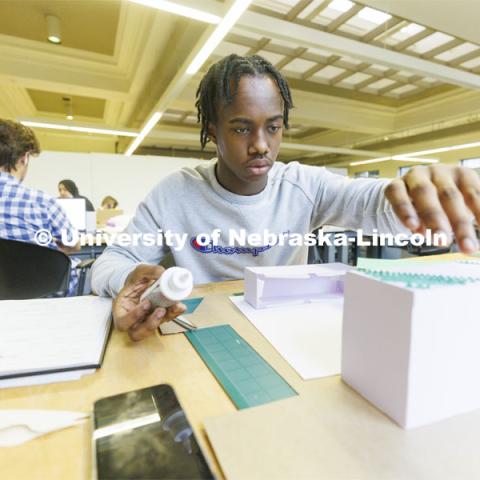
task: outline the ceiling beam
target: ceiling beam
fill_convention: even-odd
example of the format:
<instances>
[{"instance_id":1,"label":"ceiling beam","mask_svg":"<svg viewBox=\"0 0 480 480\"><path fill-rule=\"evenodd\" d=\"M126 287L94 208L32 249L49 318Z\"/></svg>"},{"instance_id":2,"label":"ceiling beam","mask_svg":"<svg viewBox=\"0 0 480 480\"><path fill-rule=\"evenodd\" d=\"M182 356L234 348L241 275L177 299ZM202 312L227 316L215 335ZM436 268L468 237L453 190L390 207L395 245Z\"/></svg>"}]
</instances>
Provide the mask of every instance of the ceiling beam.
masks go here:
<instances>
[{"instance_id":1,"label":"ceiling beam","mask_svg":"<svg viewBox=\"0 0 480 480\"><path fill-rule=\"evenodd\" d=\"M459 45L463 43L464 43L464 41L460 39L455 38L433 49L428 51L422 55L420 56L423 58L430 59Z\"/></svg>"},{"instance_id":2,"label":"ceiling beam","mask_svg":"<svg viewBox=\"0 0 480 480\"><path fill-rule=\"evenodd\" d=\"M326 94L319 93L324 86L314 82L316 88L314 92L305 91L297 85L298 81L289 80L293 99L294 107L291 111L291 123L317 127L331 128L351 132L360 132L368 134L380 134L387 133L394 128L395 109L388 106L367 103L365 101L336 97ZM169 107L184 111L192 109L196 89L200 78L196 77L191 79L187 86Z\"/></svg>"},{"instance_id":3,"label":"ceiling beam","mask_svg":"<svg viewBox=\"0 0 480 480\"><path fill-rule=\"evenodd\" d=\"M480 48L478 48L453 60L449 62L447 62L447 65L455 67L474 59L475 58L480 57Z\"/></svg>"},{"instance_id":4,"label":"ceiling beam","mask_svg":"<svg viewBox=\"0 0 480 480\"><path fill-rule=\"evenodd\" d=\"M4 36L0 35L0 80L8 81L14 77L17 84L24 87L54 92L62 92L82 96L88 96L96 98L111 98L126 100L128 95L129 83L127 76L116 67L110 56L81 52L80 53L74 49L60 46L44 45L34 41L16 38L3 42ZM62 49L60 56L60 51L52 51L51 47Z\"/></svg>"},{"instance_id":5,"label":"ceiling beam","mask_svg":"<svg viewBox=\"0 0 480 480\"><path fill-rule=\"evenodd\" d=\"M286 20L290 21L295 19L298 15L300 13L314 0L299 0L296 5L293 6L290 10L284 17Z\"/></svg>"},{"instance_id":6,"label":"ceiling beam","mask_svg":"<svg viewBox=\"0 0 480 480\"><path fill-rule=\"evenodd\" d=\"M290 41L293 37L298 47L327 49L336 54L353 56L367 62L379 63L397 69L404 69L422 75L431 77L447 83L469 88L480 89L480 76L413 56L364 43L337 35L301 25L270 17L251 11L246 11L240 20L238 25L249 31L283 41Z\"/></svg>"},{"instance_id":7,"label":"ceiling beam","mask_svg":"<svg viewBox=\"0 0 480 480\"><path fill-rule=\"evenodd\" d=\"M281 149L305 152L330 153L361 156L365 157L378 158L385 156L386 152L371 151L328 146L324 145L305 144L288 142L282 142ZM194 133L173 131L170 131L163 129L154 129L151 133L148 138L150 142L155 140L159 141L164 140L170 143L175 140L198 145L199 139L198 133Z\"/></svg>"},{"instance_id":8,"label":"ceiling beam","mask_svg":"<svg viewBox=\"0 0 480 480\"><path fill-rule=\"evenodd\" d=\"M393 50L387 49L381 44L366 44L361 41L323 31L318 28L313 28L305 24L295 23L256 12L247 10L237 23L237 27L256 33L260 33L264 37L286 41L295 40L297 47L327 49L335 54L353 56L366 62L382 64L398 70L403 69L424 76L431 77L443 82L468 88L480 89L480 76L448 65L431 61L408 54L400 52L431 34L435 31L428 27L394 46ZM202 0L202 8L210 13L217 14L222 8L222 3L214 0ZM306 18L311 19L330 5L330 1L325 1ZM184 4L192 4L193 0L179 0Z\"/></svg>"},{"instance_id":9,"label":"ceiling beam","mask_svg":"<svg viewBox=\"0 0 480 480\"><path fill-rule=\"evenodd\" d=\"M400 18L392 17L386 21L382 24L379 25L375 28L363 36L361 39L364 42L369 42L377 37L386 33L394 28L398 25L403 22Z\"/></svg>"},{"instance_id":10,"label":"ceiling beam","mask_svg":"<svg viewBox=\"0 0 480 480\"><path fill-rule=\"evenodd\" d=\"M316 7L313 11L308 14L305 20L309 21L313 21L318 15L330 5L331 1L329 0L324 0L324 1L320 6Z\"/></svg>"},{"instance_id":11,"label":"ceiling beam","mask_svg":"<svg viewBox=\"0 0 480 480\"><path fill-rule=\"evenodd\" d=\"M304 152L331 153L360 156L372 158L379 158L385 156L386 152L381 152L368 150L352 149L322 145L294 143L292 142L281 142L282 149ZM198 131L188 131L168 130L164 128L156 128L151 131L146 142L146 145L155 141L166 142L173 147L186 145L199 146L199 136ZM99 129L107 129L103 124L91 123L77 123L74 125L86 128ZM49 118L39 117L31 117L33 118L23 119L33 122L38 122L47 124L58 123ZM139 133L134 129L122 129L123 131L131 133ZM68 126L69 122L63 122Z\"/></svg>"},{"instance_id":12,"label":"ceiling beam","mask_svg":"<svg viewBox=\"0 0 480 480\"><path fill-rule=\"evenodd\" d=\"M434 32L432 29L427 28L415 34L400 42L393 46L393 50L397 51L401 51L405 50L409 47L429 36Z\"/></svg>"},{"instance_id":13,"label":"ceiling beam","mask_svg":"<svg viewBox=\"0 0 480 480\"><path fill-rule=\"evenodd\" d=\"M363 5L356 4L350 8L350 9L339 16L334 20L329 23L326 28L326 32L332 32L334 31L343 24L347 22L353 17L361 10L364 8Z\"/></svg>"}]
</instances>

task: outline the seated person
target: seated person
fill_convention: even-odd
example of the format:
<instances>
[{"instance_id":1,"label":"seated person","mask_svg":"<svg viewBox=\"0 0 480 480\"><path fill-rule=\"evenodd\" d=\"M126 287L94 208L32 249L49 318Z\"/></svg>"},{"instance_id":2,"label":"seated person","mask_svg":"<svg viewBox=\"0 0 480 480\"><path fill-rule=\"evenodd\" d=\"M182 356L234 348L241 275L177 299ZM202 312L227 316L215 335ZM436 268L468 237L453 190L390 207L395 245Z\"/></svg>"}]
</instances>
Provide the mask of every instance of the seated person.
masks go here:
<instances>
[{"instance_id":1,"label":"seated person","mask_svg":"<svg viewBox=\"0 0 480 480\"><path fill-rule=\"evenodd\" d=\"M101 208L104 209L114 209L118 208L118 202L114 197L110 196L105 196L101 203Z\"/></svg>"},{"instance_id":2,"label":"seated person","mask_svg":"<svg viewBox=\"0 0 480 480\"><path fill-rule=\"evenodd\" d=\"M86 211L94 211L94 207L90 200L86 197L79 194L78 188L73 181L68 179L63 179L65 180L60 181L58 185L59 196L62 198L78 198L85 199Z\"/></svg>"},{"instance_id":3,"label":"seated person","mask_svg":"<svg viewBox=\"0 0 480 480\"><path fill-rule=\"evenodd\" d=\"M325 224L348 228L362 228L366 234L376 229L380 232L402 233L406 231L424 232L427 227L436 232L450 232L452 224L461 250L472 253L478 245L470 219L470 210L480 219L480 181L474 172L460 167L437 166L412 168L405 176L392 181L375 179L354 180L330 173L324 168L291 162L287 164L276 162L284 129L288 128L289 112L293 105L289 86L280 72L260 56L242 57L232 54L211 66L198 87L196 104L201 125L200 141L203 148L209 140L216 144L217 158L194 168L185 168L166 177L151 191L140 205L126 232L133 234L155 234L160 230L188 234L188 240L182 248L171 250L176 265L190 269L197 283L243 278L243 270L247 266L289 265L306 263L308 246L266 245L260 248L237 247L226 244L225 237L230 229L237 231L244 228L247 234L268 231L277 234L292 232L304 235ZM151 280L161 276L162 269L158 264L170 250L164 245L153 245L139 242L126 246L115 245L108 248L94 265L92 287L97 294L115 296L113 315L117 328L128 332L131 339L139 340L154 332L160 323L169 320L184 309L181 305L153 310L148 301L140 302L140 296ZM217 245L200 246L196 239L197 234L211 232L220 228L222 235Z\"/></svg>"},{"instance_id":4,"label":"seated person","mask_svg":"<svg viewBox=\"0 0 480 480\"><path fill-rule=\"evenodd\" d=\"M32 130L16 122L0 119L0 238L15 240L38 244L55 249L59 249L68 254L79 250L79 245L72 247L65 246L61 243L63 231L70 238L73 228L63 211L54 198L41 191L26 187L22 183L27 173L31 157L40 153L40 148L37 140ZM69 286L68 295L75 295L78 278L74 269L72 270ZM38 235L39 231L46 231L51 238L40 241Z\"/></svg>"}]
</instances>

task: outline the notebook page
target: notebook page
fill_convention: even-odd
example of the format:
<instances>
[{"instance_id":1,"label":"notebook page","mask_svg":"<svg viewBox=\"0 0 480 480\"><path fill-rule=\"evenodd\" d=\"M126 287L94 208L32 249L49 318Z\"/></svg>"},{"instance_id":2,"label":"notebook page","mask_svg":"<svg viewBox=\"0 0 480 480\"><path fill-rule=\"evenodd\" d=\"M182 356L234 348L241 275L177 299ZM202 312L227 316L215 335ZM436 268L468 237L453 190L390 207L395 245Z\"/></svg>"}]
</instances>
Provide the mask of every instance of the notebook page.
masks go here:
<instances>
[{"instance_id":1,"label":"notebook page","mask_svg":"<svg viewBox=\"0 0 480 480\"><path fill-rule=\"evenodd\" d=\"M111 311L111 299L93 296L46 299L0 301L0 377L7 375L41 371L62 368L67 368L98 364L101 357L105 340L109 330Z\"/></svg>"}]
</instances>

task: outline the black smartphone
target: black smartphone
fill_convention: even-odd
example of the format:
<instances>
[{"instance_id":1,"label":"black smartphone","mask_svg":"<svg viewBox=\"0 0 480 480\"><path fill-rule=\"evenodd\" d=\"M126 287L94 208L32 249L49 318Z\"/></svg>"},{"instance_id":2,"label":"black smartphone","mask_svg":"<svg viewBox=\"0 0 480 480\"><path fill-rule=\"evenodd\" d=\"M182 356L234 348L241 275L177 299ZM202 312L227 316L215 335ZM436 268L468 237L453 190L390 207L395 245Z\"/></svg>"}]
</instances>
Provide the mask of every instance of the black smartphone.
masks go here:
<instances>
[{"instance_id":1,"label":"black smartphone","mask_svg":"<svg viewBox=\"0 0 480 480\"><path fill-rule=\"evenodd\" d=\"M171 386L164 384L100 399L94 403L94 431L93 435L97 476L98 480L115 479L209 479L214 478L200 449L188 420Z\"/></svg>"}]
</instances>

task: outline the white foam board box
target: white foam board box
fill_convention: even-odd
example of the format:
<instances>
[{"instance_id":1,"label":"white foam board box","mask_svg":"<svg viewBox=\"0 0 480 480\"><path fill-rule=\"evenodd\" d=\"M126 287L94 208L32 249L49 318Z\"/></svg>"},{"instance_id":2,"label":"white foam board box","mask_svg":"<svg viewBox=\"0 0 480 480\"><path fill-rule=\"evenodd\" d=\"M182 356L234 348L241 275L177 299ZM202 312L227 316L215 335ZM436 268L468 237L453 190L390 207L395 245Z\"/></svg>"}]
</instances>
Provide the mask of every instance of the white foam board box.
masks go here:
<instances>
[{"instance_id":1,"label":"white foam board box","mask_svg":"<svg viewBox=\"0 0 480 480\"><path fill-rule=\"evenodd\" d=\"M412 289L385 282L357 273L347 273L345 280L341 374L343 380L402 427L408 429L432 423L459 414L480 408L480 284L438 286L427 289Z\"/></svg>"},{"instance_id":2,"label":"white foam board box","mask_svg":"<svg viewBox=\"0 0 480 480\"><path fill-rule=\"evenodd\" d=\"M244 274L244 299L256 309L282 305L300 304L324 300L330 297L343 297L343 288L344 276L347 271L352 271L353 267L339 263L332 263L328 264L319 264L263 267L246 267Z\"/></svg>"}]
</instances>

